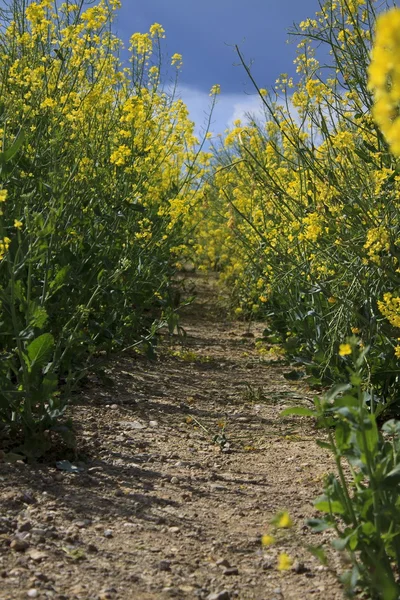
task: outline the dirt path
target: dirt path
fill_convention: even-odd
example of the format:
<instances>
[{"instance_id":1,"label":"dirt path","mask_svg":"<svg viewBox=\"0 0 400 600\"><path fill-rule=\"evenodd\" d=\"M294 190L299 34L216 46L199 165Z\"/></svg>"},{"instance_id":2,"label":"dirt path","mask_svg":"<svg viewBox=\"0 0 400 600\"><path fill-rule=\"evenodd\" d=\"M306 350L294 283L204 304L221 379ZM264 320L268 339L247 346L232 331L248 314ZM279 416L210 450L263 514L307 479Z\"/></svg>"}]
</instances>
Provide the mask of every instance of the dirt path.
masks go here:
<instances>
[{"instance_id":1,"label":"dirt path","mask_svg":"<svg viewBox=\"0 0 400 600\"><path fill-rule=\"evenodd\" d=\"M113 360L108 370L116 385L108 389L96 379L83 391L73 411L80 447L86 450L86 462L73 463L83 469L77 474L57 470L53 463L32 467L21 463L0 465L0 599L5 600L24 598L162 600L168 598L266 600L297 599L333 600L343 596L334 574L323 567L303 548L308 544L318 545L324 539L304 527L305 518L314 514L311 500L321 492L321 480L330 464L324 452L315 446L313 427L301 418L282 419L279 415L284 406L302 403L309 405L309 395L296 383L288 382L282 375L289 367L263 361L255 348L255 340L263 326L224 322L215 316L215 296L209 289L213 282L200 280L201 296L182 318L187 339L164 342L157 363L130 355ZM281 532L275 545L262 549L260 541L275 513L286 508L293 517L295 527ZM293 569L283 572L276 570L277 556L284 551L296 560ZM216 435L222 444L213 442Z\"/></svg>"}]
</instances>

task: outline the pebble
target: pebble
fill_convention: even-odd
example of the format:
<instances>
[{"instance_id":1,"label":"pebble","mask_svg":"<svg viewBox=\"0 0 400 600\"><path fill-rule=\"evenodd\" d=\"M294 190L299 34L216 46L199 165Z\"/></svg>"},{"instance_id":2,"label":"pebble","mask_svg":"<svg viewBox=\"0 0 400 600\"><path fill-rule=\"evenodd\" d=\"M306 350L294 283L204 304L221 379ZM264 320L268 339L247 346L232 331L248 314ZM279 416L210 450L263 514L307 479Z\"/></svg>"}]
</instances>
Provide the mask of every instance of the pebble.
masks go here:
<instances>
[{"instance_id":1,"label":"pebble","mask_svg":"<svg viewBox=\"0 0 400 600\"><path fill-rule=\"evenodd\" d=\"M114 403L115 404L110 405L110 409L113 410L118 410L119 406L118 405Z\"/></svg>"},{"instance_id":2,"label":"pebble","mask_svg":"<svg viewBox=\"0 0 400 600\"><path fill-rule=\"evenodd\" d=\"M37 501L35 497L32 492L28 491L26 491L21 495L21 499L24 503L29 504L35 504Z\"/></svg>"},{"instance_id":3,"label":"pebble","mask_svg":"<svg viewBox=\"0 0 400 600\"><path fill-rule=\"evenodd\" d=\"M163 571L171 571L171 562L168 560L161 560L158 565L158 570Z\"/></svg>"},{"instance_id":4,"label":"pebble","mask_svg":"<svg viewBox=\"0 0 400 600\"><path fill-rule=\"evenodd\" d=\"M45 552L38 550L33 549L29 552L29 556L32 560L36 562L40 562L44 559L48 557L48 554Z\"/></svg>"},{"instance_id":5,"label":"pebble","mask_svg":"<svg viewBox=\"0 0 400 600\"><path fill-rule=\"evenodd\" d=\"M230 595L228 591L226 590L222 590L222 591L214 593L211 593L208 597L207 595L207 600L230 600Z\"/></svg>"},{"instance_id":6,"label":"pebble","mask_svg":"<svg viewBox=\"0 0 400 600\"><path fill-rule=\"evenodd\" d=\"M20 539L13 539L10 545L10 548L14 550L19 552L23 552L27 550L29 548L29 544L26 540Z\"/></svg>"},{"instance_id":7,"label":"pebble","mask_svg":"<svg viewBox=\"0 0 400 600\"><path fill-rule=\"evenodd\" d=\"M219 566L227 568L229 568L232 566L226 558L223 559L221 559L217 560L216 565Z\"/></svg>"},{"instance_id":8,"label":"pebble","mask_svg":"<svg viewBox=\"0 0 400 600\"><path fill-rule=\"evenodd\" d=\"M152 420L150 421L149 422L149 426L154 428L158 427L158 422L156 420Z\"/></svg>"},{"instance_id":9,"label":"pebble","mask_svg":"<svg viewBox=\"0 0 400 600\"><path fill-rule=\"evenodd\" d=\"M108 538L112 538L113 536L113 531L111 529L108 529L104 530L104 537Z\"/></svg>"},{"instance_id":10,"label":"pebble","mask_svg":"<svg viewBox=\"0 0 400 600\"><path fill-rule=\"evenodd\" d=\"M179 478L175 476L174 476L170 479L170 483L174 484L178 484L179 482Z\"/></svg>"},{"instance_id":11,"label":"pebble","mask_svg":"<svg viewBox=\"0 0 400 600\"><path fill-rule=\"evenodd\" d=\"M83 529L91 525L91 520L89 519L86 519L78 521L75 522L75 526L79 528L79 529Z\"/></svg>"},{"instance_id":12,"label":"pebble","mask_svg":"<svg viewBox=\"0 0 400 600\"><path fill-rule=\"evenodd\" d=\"M111 600L113 597L117 592L118 591L114 588L110 588L100 591L98 598L98 600Z\"/></svg>"},{"instance_id":13,"label":"pebble","mask_svg":"<svg viewBox=\"0 0 400 600\"><path fill-rule=\"evenodd\" d=\"M226 487L219 484L210 484L209 486L211 491L222 491L226 490Z\"/></svg>"},{"instance_id":14,"label":"pebble","mask_svg":"<svg viewBox=\"0 0 400 600\"><path fill-rule=\"evenodd\" d=\"M103 467L99 466L89 467L88 472L90 474L92 474L103 471Z\"/></svg>"},{"instance_id":15,"label":"pebble","mask_svg":"<svg viewBox=\"0 0 400 600\"><path fill-rule=\"evenodd\" d=\"M146 425L138 421L124 421L120 422L120 425L128 429L142 429L146 428Z\"/></svg>"},{"instance_id":16,"label":"pebble","mask_svg":"<svg viewBox=\"0 0 400 600\"><path fill-rule=\"evenodd\" d=\"M239 575L239 571L237 567L232 567L224 570L223 574L226 576L228 576Z\"/></svg>"},{"instance_id":17,"label":"pebble","mask_svg":"<svg viewBox=\"0 0 400 600\"><path fill-rule=\"evenodd\" d=\"M42 528L33 528L31 531L32 534L37 536L41 536L45 537L47 535L47 531L49 530Z\"/></svg>"},{"instance_id":18,"label":"pebble","mask_svg":"<svg viewBox=\"0 0 400 600\"><path fill-rule=\"evenodd\" d=\"M30 521L27 521L23 522L19 525L18 530L20 532L26 532L31 530L32 529L32 525Z\"/></svg>"},{"instance_id":19,"label":"pebble","mask_svg":"<svg viewBox=\"0 0 400 600\"><path fill-rule=\"evenodd\" d=\"M34 588L28 590L27 595L29 598L37 598L38 596L38 590Z\"/></svg>"},{"instance_id":20,"label":"pebble","mask_svg":"<svg viewBox=\"0 0 400 600\"><path fill-rule=\"evenodd\" d=\"M174 527L169 527L169 532L172 533L178 533L180 532L180 528L176 526L172 526Z\"/></svg>"},{"instance_id":21,"label":"pebble","mask_svg":"<svg viewBox=\"0 0 400 600\"><path fill-rule=\"evenodd\" d=\"M309 568L305 566L303 562L295 562L293 566L292 567L292 571L293 571L298 574L303 574L309 572L310 570Z\"/></svg>"}]
</instances>

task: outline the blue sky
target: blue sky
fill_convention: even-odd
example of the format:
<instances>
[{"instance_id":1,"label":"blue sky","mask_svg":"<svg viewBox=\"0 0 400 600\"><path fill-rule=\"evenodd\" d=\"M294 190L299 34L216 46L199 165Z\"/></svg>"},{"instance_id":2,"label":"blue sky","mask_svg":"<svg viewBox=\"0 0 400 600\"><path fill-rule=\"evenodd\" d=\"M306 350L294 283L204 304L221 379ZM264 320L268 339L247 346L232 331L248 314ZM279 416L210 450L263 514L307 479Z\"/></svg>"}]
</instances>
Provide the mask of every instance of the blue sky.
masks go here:
<instances>
[{"instance_id":1,"label":"blue sky","mask_svg":"<svg viewBox=\"0 0 400 600\"><path fill-rule=\"evenodd\" d=\"M208 92L213 84L221 84L221 94L213 119L212 131L222 132L232 121L248 110L257 110L258 100L242 68L237 66L238 60L232 46L238 43L248 62L253 61L252 70L260 87L269 88L281 72L294 73L295 43L287 44L287 31L294 23L313 16L319 7L317 0L123 0L117 24L118 34L126 43L133 32L146 32L154 21L162 24L166 31L165 50L170 57L175 51L183 55L183 66L180 76L180 94L188 106L192 119L200 126L204 122L209 102Z\"/></svg>"}]
</instances>

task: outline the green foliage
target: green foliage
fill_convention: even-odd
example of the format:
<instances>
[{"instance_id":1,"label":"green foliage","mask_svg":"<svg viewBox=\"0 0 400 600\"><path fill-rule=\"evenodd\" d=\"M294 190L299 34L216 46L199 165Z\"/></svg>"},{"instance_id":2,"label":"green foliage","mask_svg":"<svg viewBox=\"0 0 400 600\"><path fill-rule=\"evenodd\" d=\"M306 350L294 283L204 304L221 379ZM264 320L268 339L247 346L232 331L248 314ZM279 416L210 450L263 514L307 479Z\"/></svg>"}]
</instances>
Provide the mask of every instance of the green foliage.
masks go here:
<instances>
[{"instance_id":1,"label":"green foliage","mask_svg":"<svg viewBox=\"0 0 400 600\"><path fill-rule=\"evenodd\" d=\"M132 69L126 69L117 56L122 42L110 32L118 0L58 4L52 0L37 2L8 1L7 25L0 31L0 267L0 422L22 439L25 454L41 454L51 442L51 436L62 436L67 444L73 444L73 435L62 416L74 390L98 357L143 344L150 349L156 332L166 321L171 330L178 328L178 298L171 298L177 251L184 239L182 220L197 192L202 174L196 163L201 158L184 103L162 89L160 81L162 26L154 25L148 34L134 34L131 39L130 58Z\"/></svg>"},{"instance_id":2,"label":"green foliage","mask_svg":"<svg viewBox=\"0 0 400 600\"><path fill-rule=\"evenodd\" d=\"M203 252L198 251L198 262L219 269L239 316L265 319L273 333L279 335L288 357L304 364L313 384L330 385L342 377L341 360L337 352L340 341L353 332L372 348L368 356L370 388L387 404L398 398L400 348L397 342L399 335L399 200L400 184L398 160L391 152L371 113L373 98L367 82L376 14L391 3L326 0L315 15L292 29L291 36L299 41L293 73L283 74L269 92L258 85L244 56L238 47L239 59L260 100L260 112L238 122L214 148L214 172L204 192L203 216L205 224L199 235Z\"/></svg>"},{"instance_id":3,"label":"green foliage","mask_svg":"<svg viewBox=\"0 0 400 600\"><path fill-rule=\"evenodd\" d=\"M341 577L350 596L356 594L360 586L366 588L373 598L385 600L397 600L400 593L398 570L400 566L400 498L399 494L400 474L400 421L388 420L379 430L376 413L377 404L365 390L363 384L366 366L366 350L360 352L357 342L352 341L354 365L346 367L349 383L336 386L321 398L316 396L314 411L299 409L287 409L284 414L305 415L312 414L326 430L327 440L320 441L320 445L332 453L337 467L337 473L328 475L325 482L324 494L315 500L315 508L325 516L309 520L308 525L317 533L331 528L335 530L337 537L333 541L334 549L348 552L352 565L352 570ZM322 548L316 553L314 548L313 554L324 556Z\"/></svg>"}]
</instances>

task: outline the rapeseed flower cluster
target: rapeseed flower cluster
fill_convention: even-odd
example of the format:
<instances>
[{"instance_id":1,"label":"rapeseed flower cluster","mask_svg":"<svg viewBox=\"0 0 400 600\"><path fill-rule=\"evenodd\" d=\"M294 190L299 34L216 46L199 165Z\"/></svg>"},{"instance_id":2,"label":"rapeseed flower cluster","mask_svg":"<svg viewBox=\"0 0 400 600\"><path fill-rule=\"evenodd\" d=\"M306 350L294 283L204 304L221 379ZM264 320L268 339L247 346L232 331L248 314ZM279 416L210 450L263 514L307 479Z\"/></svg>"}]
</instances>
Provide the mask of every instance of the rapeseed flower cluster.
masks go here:
<instances>
[{"instance_id":1,"label":"rapeseed flower cluster","mask_svg":"<svg viewBox=\"0 0 400 600\"><path fill-rule=\"evenodd\" d=\"M18 2L18 20L6 22L0 31L0 125L2 160L0 195L0 288L10 291L9 303L2 296L0 333L10 364L1 369L0 386L12 399L0 407L0 419L11 419L14 379L9 373L17 372L35 335L48 334L48 352L58 347L50 372L38 369L36 382L29 384L26 369L15 385L22 405L34 412L39 404L23 395L35 389L37 398L45 398L44 389L55 394L56 372L68 373L68 385L74 385L74 374L97 352L107 352L142 339L148 344L163 313L169 311L171 278L188 237L184 226L193 205L199 202L201 184L210 163L210 153L199 153L193 123L183 102L164 88L161 81L164 28L157 22L146 32L136 32L130 37L127 62L120 60L123 43L113 32L112 24L121 1L103 0L61 3L55 0L26 1L23 10ZM10 331L25 331L22 342L4 334ZM177 67L182 63L182 56L174 54L172 60ZM10 284L10 273L15 273L14 289ZM34 417L26 414L24 424ZM41 377L46 379L42 389Z\"/></svg>"},{"instance_id":2,"label":"rapeseed flower cluster","mask_svg":"<svg viewBox=\"0 0 400 600\"><path fill-rule=\"evenodd\" d=\"M400 157L400 114L399 110L400 100L400 14L399 8L394 8L379 16L377 20L376 34L371 63L368 70L369 78L369 86L374 94L374 103L373 114L374 118L384 134L394 154Z\"/></svg>"},{"instance_id":3,"label":"rapeseed flower cluster","mask_svg":"<svg viewBox=\"0 0 400 600\"><path fill-rule=\"evenodd\" d=\"M355 328L366 345L380 332L381 347L370 350L378 363L385 356L394 359L393 300L390 306L391 320L377 317L390 314L384 294L390 292L393 299L400 295L396 289L400 269L398 251L400 237L399 216L400 182L395 162L374 122L379 106L393 106L385 122L377 120L388 142L394 137L397 108L396 66L400 61L396 10L379 17L371 67L372 29L376 12L375 0L337 1L330 2L313 17L301 23L294 33L300 37L293 69L297 74L284 73L277 81L275 92L261 87L257 90L265 116L237 121L213 142L215 172L202 191L199 203L191 214L193 225L197 223L193 251L194 260L202 269L217 268L229 291L233 310L238 317L264 316L290 353L316 359L322 374L328 367L341 368L337 347ZM325 48L324 60L331 51L329 63L321 67L319 57L320 47ZM371 112L370 90L374 91L376 101L373 116ZM287 331L294 333L289 342Z\"/></svg>"}]
</instances>

